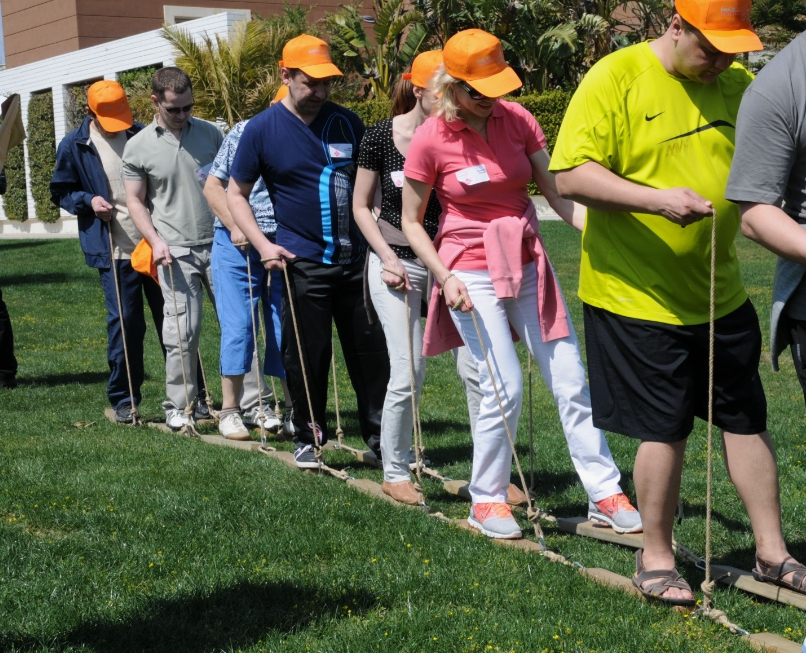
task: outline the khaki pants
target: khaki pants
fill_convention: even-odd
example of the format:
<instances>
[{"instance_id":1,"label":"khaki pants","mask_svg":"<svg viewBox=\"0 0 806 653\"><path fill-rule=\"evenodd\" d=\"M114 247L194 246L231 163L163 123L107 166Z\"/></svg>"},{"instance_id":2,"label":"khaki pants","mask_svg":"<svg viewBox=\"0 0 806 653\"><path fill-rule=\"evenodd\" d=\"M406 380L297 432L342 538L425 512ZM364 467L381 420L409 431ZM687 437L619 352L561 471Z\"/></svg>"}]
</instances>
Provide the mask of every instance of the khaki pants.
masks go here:
<instances>
[{"instance_id":1,"label":"khaki pants","mask_svg":"<svg viewBox=\"0 0 806 653\"><path fill-rule=\"evenodd\" d=\"M178 409L185 409L188 399L192 402L198 393L195 371L201 332L204 287L215 309L215 299L211 268L211 245L192 247L170 246L174 283L172 291L169 269L164 266L158 266L164 301L163 340L166 351L166 392L169 402ZM238 403L242 410L247 410L257 405L259 395L267 402L272 395L261 373L261 386L259 392L253 368L244 377L243 391ZM181 336L184 357L180 356L179 341ZM180 329L177 333L177 314ZM257 363L253 356L252 366ZM177 300L174 304L174 291Z\"/></svg>"}]
</instances>

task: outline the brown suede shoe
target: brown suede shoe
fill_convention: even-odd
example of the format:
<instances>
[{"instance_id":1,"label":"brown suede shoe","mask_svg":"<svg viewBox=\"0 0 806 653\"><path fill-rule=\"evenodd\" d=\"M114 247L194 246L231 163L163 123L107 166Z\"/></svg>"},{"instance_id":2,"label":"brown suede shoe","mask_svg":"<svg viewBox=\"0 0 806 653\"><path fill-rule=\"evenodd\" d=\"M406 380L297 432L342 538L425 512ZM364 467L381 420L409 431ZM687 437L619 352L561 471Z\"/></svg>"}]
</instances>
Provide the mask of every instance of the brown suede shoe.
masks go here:
<instances>
[{"instance_id":1,"label":"brown suede shoe","mask_svg":"<svg viewBox=\"0 0 806 653\"><path fill-rule=\"evenodd\" d=\"M403 481L392 483L384 481L382 485L382 491L395 500L401 503L409 505L420 505L422 499L411 481Z\"/></svg>"},{"instance_id":2,"label":"brown suede shoe","mask_svg":"<svg viewBox=\"0 0 806 653\"><path fill-rule=\"evenodd\" d=\"M506 503L512 506L524 506L528 505L528 501L527 497L522 490L513 484L510 484L507 489L507 499Z\"/></svg>"}]
</instances>

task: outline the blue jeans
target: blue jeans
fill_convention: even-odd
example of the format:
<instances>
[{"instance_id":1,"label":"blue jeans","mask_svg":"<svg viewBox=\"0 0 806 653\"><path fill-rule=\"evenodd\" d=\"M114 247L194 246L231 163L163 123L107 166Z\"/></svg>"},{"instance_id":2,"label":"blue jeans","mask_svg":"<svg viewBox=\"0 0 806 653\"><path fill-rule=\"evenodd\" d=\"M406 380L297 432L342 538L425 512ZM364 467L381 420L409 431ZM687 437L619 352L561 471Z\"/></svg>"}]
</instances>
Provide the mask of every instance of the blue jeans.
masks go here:
<instances>
[{"instance_id":1,"label":"blue jeans","mask_svg":"<svg viewBox=\"0 0 806 653\"><path fill-rule=\"evenodd\" d=\"M267 284L268 272L260 261L260 256L256 249L250 247L248 253L232 245L229 230L216 227L212 252L212 273L215 290L217 311L221 329L220 370L222 375L233 376L245 374L251 369L254 347L252 316L259 321L258 300L262 299L263 314L266 327L266 350L264 354L264 374L285 379L281 355L281 310L284 279L281 271L272 273L270 289ZM250 258L253 301L251 316L249 300L249 278L247 272L247 254ZM260 323L255 324L260 339Z\"/></svg>"},{"instance_id":2,"label":"blue jeans","mask_svg":"<svg viewBox=\"0 0 806 653\"><path fill-rule=\"evenodd\" d=\"M141 274L133 269L130 260L119 259L114 261L117 270L132 383L135 403L139 404L142 398L141 387L144 379L143 346L146 329L144 310L143 293L145 295L151 311L156 331L162 346L163 298L159 285L150 277ZM120 323L114 273L112 267L99 269L107 313L108 350L107 355L110 374L107 389L108 398L112 407L116 408L123 403L130 402L131 398L127 377L122 334Z\"/></svg>"}]
</instances>

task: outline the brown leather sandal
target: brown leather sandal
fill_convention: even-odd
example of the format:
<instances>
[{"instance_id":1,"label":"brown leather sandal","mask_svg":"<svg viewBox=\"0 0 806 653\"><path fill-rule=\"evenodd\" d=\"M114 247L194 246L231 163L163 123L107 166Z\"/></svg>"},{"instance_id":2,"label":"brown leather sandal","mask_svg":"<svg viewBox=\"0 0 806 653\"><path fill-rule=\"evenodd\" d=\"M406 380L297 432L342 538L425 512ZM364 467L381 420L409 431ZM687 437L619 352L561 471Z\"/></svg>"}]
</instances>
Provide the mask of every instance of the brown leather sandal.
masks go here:
<instances>
[{"instance_id":1,"label":"brown leather sandal","mask_svg":"<svg viewBox=\"0 0 806 653\"><path fill-rule=\"evenodd\" d=\"M806 566L795 561L786 561L779 564L770 563L756 556L756 565L752 572L753 577L760 582L766 582L801 593L806 594ZM794 572L791 582L782 580L789 572Z\"/></svg>"},{"instance_id":2,"label":"brown leather sandal","mask_svg":"<svg viewBox=\"0 0 806 653\"><path fill-rule=\"evenodd\" d=\"M670 598L661 595L668 589L675 588L691 591L691 587L680 575L676 569L666 570L654 570L648 571L644 569L642 559L643 549L637 549L636 554L636 573L632 578L632 582L646 598L657 600L671 606L691 606L696 604L696 599ZM647 581L657 578L657 582L651 584L646 587L641 586Z\"/></svg>"}]
</instances>

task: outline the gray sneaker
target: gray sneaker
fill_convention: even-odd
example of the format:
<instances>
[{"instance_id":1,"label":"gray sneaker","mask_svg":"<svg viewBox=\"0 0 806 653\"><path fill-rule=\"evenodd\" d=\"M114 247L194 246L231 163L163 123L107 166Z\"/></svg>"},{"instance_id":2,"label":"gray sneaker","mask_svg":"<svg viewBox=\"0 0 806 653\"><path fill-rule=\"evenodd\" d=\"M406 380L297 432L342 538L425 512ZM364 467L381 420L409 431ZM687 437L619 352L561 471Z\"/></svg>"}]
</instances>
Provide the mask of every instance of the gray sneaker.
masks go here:
<instances>
[{"instance_id":1,"label":"gray sneaker","mask_svg":"<svg viewBox=\"0 0 806 653\"><path fill-rule=\"evenodd\" d=\"M642 522L639 512L634 508L625 494L621 493L606 498L596 503L589 501L588 516L589 521L612 527L615 532L621 534L642 532Z\"/></svg>"},{"instance_id":2,"label":"gray sneaker","mask_svg":"<svg viewBox=\"0 0 806 653\"><path fill-rule=\"evenodd\" d=\"M281 421L277 417L272 409L268 405L264 405L263 409L264 419L264 428L271 433L275 433L281 428ZM251 409L244 412L242 417L244 425L248 427L260 428L260 407L256 406Z\"/></svg>"},{"instance_id":3,"label":"gray sneaker","mask_svg":"<svg viewBox=\"0 0 806 653\"><path fill-rule=\"evenodd\" d=\"M189 424L188 416L185 413L184 409L179 409L170 402L164 402L162 406L165 411L166 417L166 425L174 431L178 431Z\"/></svg>"},{"instance_id":4,"label":"gray sneaker","mask_svg":"<svg viewBox=\"0 0 806 653\"><path fill-rule=\"evenodd\" d=\"M299 469L319 469L319 462L316 457L313 446L309 444L305 444L300 442L296 446L294 453L294 457L296 464Z\"/></svg>"},{"instance_id":5,"label":"gray sneaker","mask_svg":"<svg viewBox=\"0 0 806 653\"><path fill-rule=\"evenodd\" d=\"M479 530L488 537L499 539L522 539L522 532L512 515L511 508L505 503L494 503L472 504L468 521L468 525Z\"/></svg>"}]
</instances>

